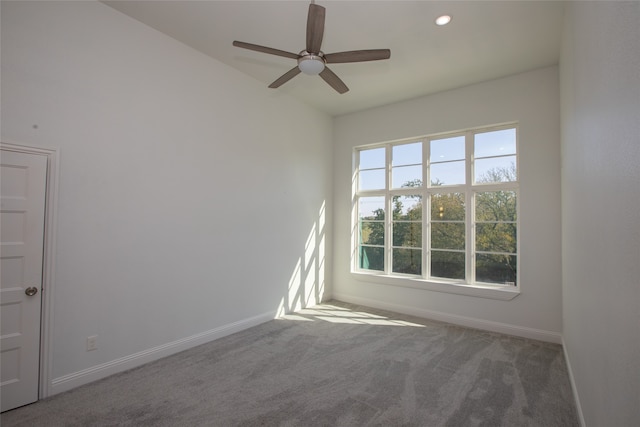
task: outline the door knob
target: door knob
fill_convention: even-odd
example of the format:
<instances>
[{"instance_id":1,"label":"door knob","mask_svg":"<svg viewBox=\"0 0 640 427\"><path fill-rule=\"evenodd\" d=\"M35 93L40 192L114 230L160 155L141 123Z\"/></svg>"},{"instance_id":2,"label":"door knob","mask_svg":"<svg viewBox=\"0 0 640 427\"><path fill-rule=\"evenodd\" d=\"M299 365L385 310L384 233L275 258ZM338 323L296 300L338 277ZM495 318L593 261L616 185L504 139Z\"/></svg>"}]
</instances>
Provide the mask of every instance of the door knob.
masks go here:
<instances>
[{"instance_id":1,"label":"door knob","mask_svg":"<svg viewBox=\"0 0 640 427\"><path fill-rule=\"evenodd\" d=\"M37 295L38 290L36 287L29 287L25 290L25 294L28 296L34 296L36 293Z\"/></svg>"}]
</instances>

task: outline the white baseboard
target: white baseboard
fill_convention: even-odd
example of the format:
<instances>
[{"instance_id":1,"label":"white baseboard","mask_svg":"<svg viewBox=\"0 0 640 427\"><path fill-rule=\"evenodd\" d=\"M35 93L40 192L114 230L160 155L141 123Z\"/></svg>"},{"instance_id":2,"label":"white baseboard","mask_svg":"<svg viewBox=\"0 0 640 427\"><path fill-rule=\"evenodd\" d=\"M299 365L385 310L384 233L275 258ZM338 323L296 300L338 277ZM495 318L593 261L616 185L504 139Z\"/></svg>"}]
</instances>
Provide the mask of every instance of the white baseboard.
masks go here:
<instances>
[{"instance_id":1,"label":"white baseboard","mask_svg":"<svg viewBox=\"0 0 640 427\"><path fill-rule=\"evenodd\" d=\"M567 348L565 344L563 338L562 346L563 344L563 350L568 372L574 398L579 421L581 427L586 427L578 392L575 381L573 373Z\"/></svg>"},{"instance_id":2,"label":"white baseboard","mask_svg":"<svg viewBox=\"0 0 640 427\"><path fill-rule=\"evenodd\" d=\"M511 335L553 343L562 344L562 336L560 333L518 326L497 322L456 315L435 311L413 307L400 305L334 292L331 297L337 300L396 312L449 323L462 326Z\"/></svg>"},{"instance_id":3,"label":"white baseboard","mask_svg":"<svg viewBox=\"0 0 640 427\"><path fill-rule=\"evenodd\" d=\"M275 311L242 320L169 343L152 348L79 371L56 378L52 380L49 389L49 395L57 394L106 377L177 353L191 348L226 336L272 320L277 316Z\"/></svg>"}]
</instances>

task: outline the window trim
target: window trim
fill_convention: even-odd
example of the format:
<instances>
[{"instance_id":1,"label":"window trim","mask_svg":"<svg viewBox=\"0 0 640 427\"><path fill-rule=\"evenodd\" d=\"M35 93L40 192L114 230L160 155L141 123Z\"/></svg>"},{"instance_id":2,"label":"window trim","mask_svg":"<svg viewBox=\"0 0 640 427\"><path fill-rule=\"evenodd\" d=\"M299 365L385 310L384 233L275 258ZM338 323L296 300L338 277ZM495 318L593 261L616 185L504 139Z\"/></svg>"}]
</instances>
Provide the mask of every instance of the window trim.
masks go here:
<instances>
[{"instance_id":1,"label":"window trim","mask_svg":"<svg viewBox=\"0 0 640 427\"><path fill-rule=\"evenodd\" d=\"M360 146L353 148L352 234L351 239L352 250L351 275L355 280L373 283L507 301L517 297L521 292L522 284L520 278L521 271L520 204L520 155L519 126L517 122L509 122L496 125L472 128L461 131L442 133ZM429 276L428 262L430 223L424 215L422 219L422 244L423 272L421 276L401 273L391 273L393 244L390 236L392 217L392 200L394 196L412 193L416 195L416 188L391 188L392 184L393 163L392 152L394 146L419 142L423 144L422 154L423 185L418 191L423 197L423 214L430 204L430 195L440 192L463 192L466 207L465 226L467 231L465 238L465 280L443 279ZM517 286L479 282L475 282L475 223L474 219L475 211L473 200L478 193L498 190L515 191L517 199L516 224L518 235L516 245L517 267ZM495 183L475 183L473 148L473 134L503 130L516 129L516 149L515 156L517 176L516 181ZM360 245L358 241L359 227L358 200L362 197L373 197L380 196L385 198L385 235L384 258L385 271L360 269L358 264ZM439 187L444 191L434 191L430 184L429 140L465 135L465 184ZM358 191L358 170L360 151L366 150L385 147L385 189Z\"/></svg>"},{"instance_id":2,"label":"window trim","mask_svg":"<svg viewBox=\"0 0 640 427\"><path fill-rule=\"evenodd\" d=\"M351 271L351 277L361 282L375 283L375 284L417 289L453 294L507 301L516 298L521 292L520 287L484 284L480 283L474 284L469 284L457 281L436 281L432 279L423 279L416 276L403 275L399 274L390 275L383 273L371 273L362 270L358 271Z\"/></svg>"}]
</instances>

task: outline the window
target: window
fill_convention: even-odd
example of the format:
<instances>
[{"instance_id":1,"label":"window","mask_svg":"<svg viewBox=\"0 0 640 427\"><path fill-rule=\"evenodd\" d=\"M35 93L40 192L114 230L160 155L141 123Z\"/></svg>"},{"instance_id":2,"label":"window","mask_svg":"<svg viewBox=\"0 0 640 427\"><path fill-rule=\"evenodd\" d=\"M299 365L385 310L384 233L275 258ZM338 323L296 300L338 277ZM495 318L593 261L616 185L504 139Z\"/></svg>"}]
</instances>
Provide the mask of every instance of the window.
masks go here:
<instances>
[{"instance_id":1,"label":"window","mask_svg":"<svg viewBox=\"0 0 640 427\"><path fill-rule=\"evenodd\" d=\"M515 125L498 127L477 129L446 135L433 136L356 148L355 153L356 183L354 196L357 224L354 228L355 272L458 284L517 288L518 280L518 190L517 129Z\"/></svg>"}]
</instances>

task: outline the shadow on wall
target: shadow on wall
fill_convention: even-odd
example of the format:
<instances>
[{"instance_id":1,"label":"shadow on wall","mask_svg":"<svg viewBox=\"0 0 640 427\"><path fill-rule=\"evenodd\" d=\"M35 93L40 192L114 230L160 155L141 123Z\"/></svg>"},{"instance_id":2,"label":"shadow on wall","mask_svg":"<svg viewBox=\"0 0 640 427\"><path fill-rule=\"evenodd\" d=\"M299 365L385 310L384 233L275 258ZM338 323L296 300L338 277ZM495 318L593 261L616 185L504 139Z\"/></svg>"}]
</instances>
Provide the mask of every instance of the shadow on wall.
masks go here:
<instances>
[{"instance_id":1,"label":"shadow on wall","mask_svg":"<svg viewBox=\"0 0 640 427\"><path fill-rule=\"evenodd\" d=\"M318 212L317 220L313 224L307 238L302 256L298 258L289 281L288 289L281 301L277 310L276 317L304 308L318 304L322 301L325 288L325 223L326 205L323 201Z\"/></svg>"}]
</instances>

